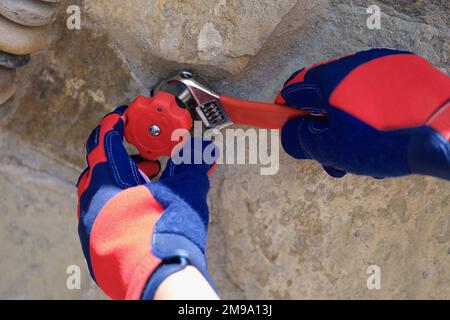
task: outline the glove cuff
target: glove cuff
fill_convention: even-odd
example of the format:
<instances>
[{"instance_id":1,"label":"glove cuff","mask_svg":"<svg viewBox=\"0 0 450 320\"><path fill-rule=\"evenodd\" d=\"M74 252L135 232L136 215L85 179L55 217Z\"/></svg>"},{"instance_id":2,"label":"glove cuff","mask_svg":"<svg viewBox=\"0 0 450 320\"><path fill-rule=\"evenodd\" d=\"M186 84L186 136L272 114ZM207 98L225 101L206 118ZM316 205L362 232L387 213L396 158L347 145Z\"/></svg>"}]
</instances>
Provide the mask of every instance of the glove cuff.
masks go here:
<instances>
[{"instance_id":1,"label":"glove cuff","mask_svg":"<svg viewBox=\"0 0 450 320\"><path fill-rule=\"evenodd\" d=\"M148 281L142 293L141 300L153 300L156 292L159 287L163 281L173 274L182 270L189 265L188 261L184 258L175 258L164 262L153 272Z\"/></svg>"},{"instance_id":2,"label":"glove cuff","mask_svg":"<svg viewBox=\"0 0 450 320\"><path fill-rule=\"evenodd\" d=\"M184 237L176 234L162 233L164 234L155 234L152 249L152 253L162 261L161 265L152 273L142 293L141 299L145 300L149 300L153 299L156 292L161 283L171 275L182 270L187 266L190 265L196 268L202 274L212 287L216 290L214 283L207 269L206 259L204 254L200 248L191 241Z\"/></svg>"}]
</instances>

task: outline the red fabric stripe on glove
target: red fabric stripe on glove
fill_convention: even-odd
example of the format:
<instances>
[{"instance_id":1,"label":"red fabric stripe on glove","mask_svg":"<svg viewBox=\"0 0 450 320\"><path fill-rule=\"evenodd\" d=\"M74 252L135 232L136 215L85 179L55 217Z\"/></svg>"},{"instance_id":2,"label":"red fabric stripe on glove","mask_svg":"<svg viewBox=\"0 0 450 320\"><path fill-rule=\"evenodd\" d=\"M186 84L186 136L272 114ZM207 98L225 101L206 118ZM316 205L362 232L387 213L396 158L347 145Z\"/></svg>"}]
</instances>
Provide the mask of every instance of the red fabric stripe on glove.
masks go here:
<instances>
[{"instance_id":1,"label":"red fabric stripe on glove","mask_svg":"<svg viewBox=\"0 0 450 320\"><path fill-rule=\"evenodd\" d=\"M427 60L419 56L407 54L400 54L386 56L366 63L353 70L338 86L330 98L331 105L353 116L378 130L394 130L402 128L415 127L424 125L437 110L441 106L449 99L450 91L450 77L432 66Z\"/></svg>"},{"instance_id":2,"label":"red fabric stripe on glove","mask_svg":"<svg viewBox=\"0 0 450 320\"><path fill-rule=\"evenodd\" d=\"M145 185L125 190L110 200L102 209L97 217L92 230L90 240L90 252L93 271L97 282L107 295L114 299L138 299L148 279L156 267L160 264L160 260L151 253L151 245L154 226L163 212L163 208L159 205Z\"/></svg>"}]
</instances>

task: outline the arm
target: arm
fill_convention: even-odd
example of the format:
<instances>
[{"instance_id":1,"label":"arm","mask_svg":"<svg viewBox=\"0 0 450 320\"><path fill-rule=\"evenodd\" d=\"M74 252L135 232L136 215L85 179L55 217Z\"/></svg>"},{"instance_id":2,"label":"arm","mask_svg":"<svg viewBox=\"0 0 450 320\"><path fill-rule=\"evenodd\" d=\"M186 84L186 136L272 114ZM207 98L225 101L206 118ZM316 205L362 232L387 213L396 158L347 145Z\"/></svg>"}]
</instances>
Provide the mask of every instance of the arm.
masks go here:
<instances>
[{"instance_id":1,"label":"arm","mask_svg":"<svg viewBox=\"0 0 450 320\"><path fill-rule=\"evenodd\" d=\"M189 266L184 269L170 276L165 280L164 280L156 291L154 300L218 300L219 298L214 290L198 270L191 266ZM191 290L196 287L195 291Z\"/></svg>"}]
</instances>

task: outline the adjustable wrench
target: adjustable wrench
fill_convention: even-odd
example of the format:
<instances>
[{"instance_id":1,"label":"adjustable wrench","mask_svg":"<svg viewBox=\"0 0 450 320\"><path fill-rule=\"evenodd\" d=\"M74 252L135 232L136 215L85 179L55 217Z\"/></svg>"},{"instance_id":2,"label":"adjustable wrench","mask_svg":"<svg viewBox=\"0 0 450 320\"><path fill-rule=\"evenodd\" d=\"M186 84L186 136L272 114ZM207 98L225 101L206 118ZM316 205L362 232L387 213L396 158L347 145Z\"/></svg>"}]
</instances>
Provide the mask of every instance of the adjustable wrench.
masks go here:
<instances>
[{"instance_id":1,"label":"adjustable wrench","mask_svg":"<svg viewBox=\"0 0 450 320\"><path fill-rule=\"evenodd\" d=\"M153 89L151 97L138 97L130 104L124 116L125 124L125 137L128 142L136 147L143 158L154 160L164 156L170 156L173 148L180 143L182 137L171 137L177 128L189 131L193 126L193 121L201 121L207 129L204 136L212 136L222 129L235 124L270 129L281 129L286 122L293 118L306 115L306 111L276 104L242 100L217 93L195 80L190 72L184 71L172 77L163 81Z\"/></svg>"}]
</instances>

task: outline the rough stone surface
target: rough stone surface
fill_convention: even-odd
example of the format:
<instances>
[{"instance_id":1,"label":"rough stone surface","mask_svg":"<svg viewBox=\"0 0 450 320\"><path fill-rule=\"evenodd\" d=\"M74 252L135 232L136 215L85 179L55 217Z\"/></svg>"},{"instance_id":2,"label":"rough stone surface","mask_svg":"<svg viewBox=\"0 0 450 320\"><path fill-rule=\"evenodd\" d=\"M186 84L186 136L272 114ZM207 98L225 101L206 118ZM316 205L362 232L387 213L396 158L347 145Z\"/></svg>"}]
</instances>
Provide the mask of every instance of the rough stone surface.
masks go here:
<instances>
[{"instance_id":1,"label":"rough stone surface","mask_svg":"<svg viewBox=\"0 0 450 320\"><path fill-rule=\"evenodd\" d=\"M16 89L16 85L15 81L16 77L16 73L14 69L10 69L0 66L0 104L4 103L6 101L12 96Z\"/></svg>"},{"instance_id":2,"label":"rough stone surface","mask_svg":"<svg viewBox=\"0 0 450 320\"><path fill-rule=\"evenodd\" d=\"M240 97L270 101L290 74L301 67L371 47L389 47L415 51L449 74L450 28L448 1L370 1L382 10L382 30L369 30L366 25L368 2L360 0L210 1L119 1L87 0L69 2L82 5L82 30L70 31L65 28L64 15L58 18L48 51L36 56L19 73L20 90L14 99L0 108L0 168L2 253L11 258L1 263L0 298L91 298L103 296L90 283L84 268L81 291L65 290L66 269L69 264L83 264L76 233L75 208L75 180L84 165L84 141L104 113L140 94L147 94L150 86L169 74L186 67L199 74L217 90ZM448 182L418 176L400 179L379 181L350 175L340 180L329 178L315 163L294 161L280 152L280 172L274 176L260 176L258 166L242 165L223 165L214 173L210 198L212 217L208 254L210 269L224 298L450 298L450 191ZM378 265L381 269L381 290L367 290L368 265Z\"/></svg>"},{"instance_id":3,"label":"rough stone surface","mask_svg":"<svg viewBox=\"0 0 450 320\"><path fill-rule=\"evenodd\" d=\"M84 268L84 264L76 229L76 199L74 181L78 172L71 166L51 157L42 155L36 148L10 134L0 130L0 194L0 230L1 252L3 257L0 268L4 275L0 279L0 298L5 299L30 299L34 298L45 299L89 299L102 297L95 286L90 280ZM70 290L66 289L67 268L72 265L82 266L81 290Z\"/></svg>"},{"instance_id":4,"label":"rough stone surface","mask_svg":"<svg viewBox=\"0 0 450 320\"><path fill-rule=\"evenodd\" d=\"M11 54L1 51L0 52L0 66L7 68L13 69L22 67L28 63L30 59L30 55L17 55Z\"/></svg>"},{"instance_id":5,"label":"rough stone surface","mask_svg":"<svg viewBox=\"0 0 450 320\"><path fill-rule=\"evenodd\" d=\"M40 27L30 27L17 24L1 16L0 17L0 50L13 54L21 55L33 53L41 50L45 46L47 37L48 27L44 26Z\"/></svg>"},{"instance_id":6,"label":"rough stone surface","mask_svg":"<svg viewBox=\"0 0 450 320\"><path fill-rule=\"evenodd\" d=\"M251 57L257 54L270 35L296 2L295 0L281 0L275 1L267 0L257 1L235 0L231 1L223 0L206 3L202 1L151 0L153 1L139 0L123 1L117 0L89 0L84 1L86 9L94 20L117 39L123 39L131 37L136 46L146 49L148 53L167 60L179 63L186 63L192 65L209 65L232 72L239 72L246 65ZM208 39L211 43L203 43L204 37L197 36L206 30L213 38ZM197 50L206 44L206 50ZM224 44L217 48L217 41Z\"/></svg>"},{"instance_id":7,"label":"rough stone surface","mask_svg":"<svg viewBox=\"0 0 450 320\"><path fill-rule=\"evenodd\" d=\"M32 0L3 0L0 4L0 14L10 20L19 24L33 27L46 25L52 23L56 16L57 10L57 6L45 2Z\"/></svg>"}]
</instances>

